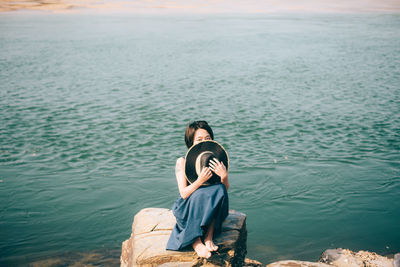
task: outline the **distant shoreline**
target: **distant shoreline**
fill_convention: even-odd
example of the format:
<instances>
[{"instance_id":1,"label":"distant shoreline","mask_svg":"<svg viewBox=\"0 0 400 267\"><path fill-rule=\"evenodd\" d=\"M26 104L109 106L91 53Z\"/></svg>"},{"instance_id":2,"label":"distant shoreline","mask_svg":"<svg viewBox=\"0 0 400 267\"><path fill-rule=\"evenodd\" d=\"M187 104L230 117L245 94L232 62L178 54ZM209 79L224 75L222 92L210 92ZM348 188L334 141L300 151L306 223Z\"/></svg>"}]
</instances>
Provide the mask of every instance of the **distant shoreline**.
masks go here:
<instances>
[{"instance_id":1,"label":"distant shoreline","mask_svg":"<svg viewBox=\"0 0 400 267\"><path fill-rule=\"evenodd\" d=\"M323 1L313 0L303 0L294 2L289 0L279 1L267 0L260 3L256 1L248 0L235 1L235 4L228 0L212 0L205 2L194 0L184 1L182 0L167 2L160 0L147 0L131 2L127 0L117 1L118 2L103 0L28 0L24 1L16 0L0 0L0 12L29 11L38 11L56 13L80 13L85 12L108 13L132 13L155 14L166 14L170 13L174 14L189 13L209 14L220 13L227 14L231 13L254 14L285 12L328 13L400 13L400 2L395 0L373 1L352 0L346 1L342 0L331 3L327 0Z\"/></svg>"}]
</instances>

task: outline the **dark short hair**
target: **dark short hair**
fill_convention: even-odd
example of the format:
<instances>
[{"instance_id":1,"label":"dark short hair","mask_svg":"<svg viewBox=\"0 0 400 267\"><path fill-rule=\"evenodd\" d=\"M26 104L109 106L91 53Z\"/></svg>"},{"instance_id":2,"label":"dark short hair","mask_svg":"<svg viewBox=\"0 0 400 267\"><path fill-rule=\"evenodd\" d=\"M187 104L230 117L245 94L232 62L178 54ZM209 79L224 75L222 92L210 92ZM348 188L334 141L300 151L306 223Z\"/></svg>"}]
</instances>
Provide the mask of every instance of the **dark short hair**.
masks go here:
<instances>
[{"instance_id":1,"label":"dark short hair","mask_svg":"<svg viewBox=\"0 0 400 267\"><path fill-rule=\"evenodd\" d=\"M193 145L193 141L196 130L200 129L204 129L205 130L209 133L212 140L214 139L213 131L206 121L194 121L190 123L189 123L187 127L186 126L185 138L185 142L187 147L189 148Z\"/></svg>"}]
</instances>

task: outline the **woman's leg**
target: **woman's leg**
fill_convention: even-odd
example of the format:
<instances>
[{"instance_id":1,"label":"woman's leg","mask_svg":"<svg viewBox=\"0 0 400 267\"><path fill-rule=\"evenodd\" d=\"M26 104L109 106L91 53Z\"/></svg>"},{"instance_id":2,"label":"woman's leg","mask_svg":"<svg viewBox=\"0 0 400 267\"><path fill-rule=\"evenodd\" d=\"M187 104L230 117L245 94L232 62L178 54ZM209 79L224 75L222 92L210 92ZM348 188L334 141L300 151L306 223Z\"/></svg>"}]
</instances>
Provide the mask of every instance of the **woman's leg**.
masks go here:
<instances>
[{"instance_id":1,"label":"woman's leg","mask_svg":"<svg viewBox=\"0 0 400 267\"><path fill-rule=\"evenodd\" d=\"M204 241L206 248L210 251L216 251L218 250L218 246L216 246L213 242L213 234L214 232L215 218L210 225L206 234Z\"/></svg>"},{"instance_id":2,"label":"woman's leg","mask_svg":"<svg viewBox=\"0 0 400 267\"><path fill-rule=\"evenodd\" d=\"M195 250L198 256L205 258L209 258L211 257L211 253L203 243L200 237L198 237L196 241L192 244L193 249Z\"/></svg>"}]
</instances>

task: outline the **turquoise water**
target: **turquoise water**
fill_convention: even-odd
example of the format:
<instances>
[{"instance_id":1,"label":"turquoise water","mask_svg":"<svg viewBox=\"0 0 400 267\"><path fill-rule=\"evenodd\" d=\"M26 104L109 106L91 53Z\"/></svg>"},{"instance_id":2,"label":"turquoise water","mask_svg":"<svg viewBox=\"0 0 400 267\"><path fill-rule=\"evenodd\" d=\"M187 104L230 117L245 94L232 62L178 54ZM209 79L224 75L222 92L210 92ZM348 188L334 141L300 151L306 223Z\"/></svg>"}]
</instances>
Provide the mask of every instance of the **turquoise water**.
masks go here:
<instances>
[{"instance_id":1,"label":"turquoise water","mask_svg":"<svg viewBox=\"0 0 400 267\"><path fill-rule=\"evenodd\" d=\"M265 264L282 259L317 260L324 249L342 247L354 250L371 250L385 255L400 251L400 15L385 14L311 15L307 14L157 16L9 13L0 16L0 265L17 265L67 254L101 251L117 264L121 243L130 237L133 215L145 207L170 208L178 194L174 173L175 160L186 153L183 137L186 123L194 119L206 119L213 128L216 140L225 146L230 156L230 207L248 214L248 256Z\"/></svg>"}]
</instances>

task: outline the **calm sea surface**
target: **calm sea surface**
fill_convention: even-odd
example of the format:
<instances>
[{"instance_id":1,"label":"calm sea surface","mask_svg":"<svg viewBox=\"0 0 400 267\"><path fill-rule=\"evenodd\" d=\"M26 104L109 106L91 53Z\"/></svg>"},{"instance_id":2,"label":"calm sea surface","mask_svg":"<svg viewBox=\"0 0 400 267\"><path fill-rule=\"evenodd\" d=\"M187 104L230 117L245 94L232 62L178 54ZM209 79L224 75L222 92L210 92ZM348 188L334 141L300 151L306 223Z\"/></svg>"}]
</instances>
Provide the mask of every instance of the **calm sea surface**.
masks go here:
<instances>
[{"instance_id":1,"label":"calm sea surface","mask_svg":"<svg viewBox=\"0 0 400 267\"><path fill-rule=\"evenodd\" d=\"M134 214L146 207L170 208L178 195L174 171L175 160L186 153L183 136L186 124L193 119L206 119L214 129L215 139L226 147L230 157L230 208L247 213L248 241L248 256L265 264L282 259L317 260L324 249L342 247L354 250L369 250L384 254L400 253L400 15L379 14L317 15L286 14L226 16L216 15L174 16L100 15L63 15L14 13L0 15L0 265L17 265L44 259L99 251L118 265L121 243L129 238Z\"/></svg>"}]
</instances>

